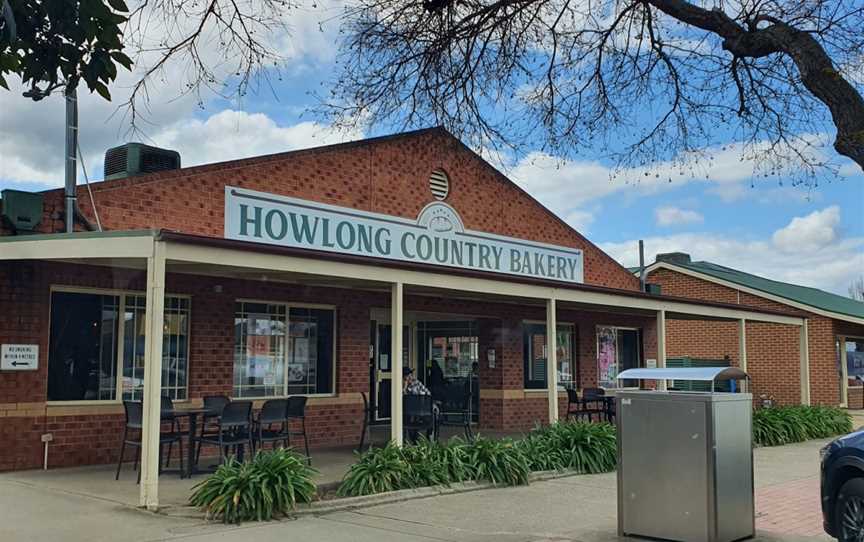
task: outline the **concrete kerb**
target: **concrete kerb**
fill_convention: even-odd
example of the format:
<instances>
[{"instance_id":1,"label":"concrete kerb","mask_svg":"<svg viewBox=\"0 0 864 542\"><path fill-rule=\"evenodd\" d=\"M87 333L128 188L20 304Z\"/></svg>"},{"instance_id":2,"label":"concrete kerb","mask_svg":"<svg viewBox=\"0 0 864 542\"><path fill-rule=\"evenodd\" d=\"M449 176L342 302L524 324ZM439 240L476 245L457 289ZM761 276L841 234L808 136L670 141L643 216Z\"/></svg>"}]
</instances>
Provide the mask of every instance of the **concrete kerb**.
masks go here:
<instances>
[{"instance_id":1,"label":"concrete kerb","mask_svg":"<svg viewBox=\"0 0 864 542\"><path fill-rule=\"evenodd\" d=\"M512 486L506 486L489 482L468 481L454 484L414 488L363 496L322 500L300 505L284 519L289 520L301 516L314 516L412 500L491 489L503 489ZM165 506L159 508L156 514L172 517L193 519L200 520L205 519L205 514L201 509L191 506ZM584 473L568 470L566 471L543 471L531 473L529 477L529 483L568 477L578 476Z\"/></svg>"}]
</instances>

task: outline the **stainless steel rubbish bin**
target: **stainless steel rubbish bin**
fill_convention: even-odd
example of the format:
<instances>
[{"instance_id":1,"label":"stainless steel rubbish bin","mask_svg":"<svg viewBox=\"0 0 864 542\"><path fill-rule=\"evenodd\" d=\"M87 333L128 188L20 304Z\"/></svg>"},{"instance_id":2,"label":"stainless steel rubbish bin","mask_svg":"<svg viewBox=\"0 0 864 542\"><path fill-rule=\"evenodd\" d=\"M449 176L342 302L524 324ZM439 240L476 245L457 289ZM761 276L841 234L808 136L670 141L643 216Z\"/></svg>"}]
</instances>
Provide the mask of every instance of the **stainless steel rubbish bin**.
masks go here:
<instances>
[{"instance_id":1,"label":"stainless steel rubbish bin","mask_svg":"<svg viewBox=\"0 0 864 542\"><path fill-rule=\"evenodd\" d=\"M724 393L660 391L621 391L616 394L619 457L618 478L618 529L621 536L639 536L689 542L727 542L751 537L755 534L752 449L752 396L748 393ZM672 369L656 369L650 371L672 371Z\"/></svg>"}]
</instances>

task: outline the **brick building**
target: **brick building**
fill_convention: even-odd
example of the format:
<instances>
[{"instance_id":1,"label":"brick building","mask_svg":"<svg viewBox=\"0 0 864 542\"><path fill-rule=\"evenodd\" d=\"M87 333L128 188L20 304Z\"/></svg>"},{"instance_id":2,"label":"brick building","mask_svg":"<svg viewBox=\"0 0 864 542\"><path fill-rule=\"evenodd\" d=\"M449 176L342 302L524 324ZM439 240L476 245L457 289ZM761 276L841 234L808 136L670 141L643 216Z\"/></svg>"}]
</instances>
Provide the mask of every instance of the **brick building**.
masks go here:
<instances>
[{"instance_id":1,"label":"brick building","mask_svg":"<svg viewBox=\"0 0 864 542\"><path fill-rule=\"evenodd\" d=\"M381 423L391 422L393 439L401 440L401 367L410 366L429 386L441 379L473 390L479 429L518 430L556 419L568 403L564 388L603 387L614 391L620 369L665 363L666 320L699 319L709 329L721 322L754 321L789 328L796 349L803 317L787 307L753 307L728 301L641 293L638 279L447 132L431 129L333 146L117 178L92 184L92 199L84 188L76 192L81 209L75 232L64 232L64 192L58 189L33 195L4 190L0 248L0 340L8 357L0 374L0 470L38 468L42 460L42 435L52 434L52 467L116 461L125 401L144 401L142 504L154 505L158 494L155 462L160 394L182 405L198 406L207 394L261 402L269 397L308 396L307 424L313 446L355 445L359 439L365 394ZM797 356L788 373L798 373Z\"/></svg>"},{"instance_id":2,"label":"brick building","mask_svg":"<svg viewBox=\"0 0 864 542\"><path fill-rule=\"evenodd\" d=\"M708 262L695 262L684 252L657 255L657 261L646 269L648 283L659 284L664 294L777 310L788 309L805 312L808 324L803 328L809 352L809 382L802 383L799 371L794 368L800 357L797 336L800 330L765 322L746 322L745 369L751 376L754 396L765 395L782 404L795 404L807 400L803 391L808 389L811 403L864 408L864 391L861 386L864 375L864 303L817 289L779 282ZM728 357L733 365L741 366L742 351L739 347L739 324L732 322L714 322L709 325L704 322L676 320L667 323L667 353L669 357L721 358Z\"/></svg>"}]
</instances>

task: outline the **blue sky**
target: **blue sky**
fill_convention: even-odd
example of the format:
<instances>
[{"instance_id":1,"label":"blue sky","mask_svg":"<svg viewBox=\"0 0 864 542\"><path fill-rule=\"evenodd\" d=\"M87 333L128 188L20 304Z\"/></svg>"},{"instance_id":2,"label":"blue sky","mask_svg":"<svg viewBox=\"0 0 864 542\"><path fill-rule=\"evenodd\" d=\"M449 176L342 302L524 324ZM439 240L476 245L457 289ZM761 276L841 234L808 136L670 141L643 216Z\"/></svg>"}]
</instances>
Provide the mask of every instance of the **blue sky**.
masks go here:
<instances>
[{"instance_id":1,"label":"blue sky","mask_svg":"<svg viewBox=\"0 0 864 542\"><path fill-rule=\"evenodd\" d=\"M649 258L659 251L682 250L691 253L694 259L704 259L773 278L822 288L844 295L851 281L864 273L864 173L850 162L841 162L841 177L821 180L815 189L779 184L776 179L752 179L752 164L740 161L735 150L713 149L715 159L707 180L656 181L634 170L609 181L610 165L591 155L568 160L535 152L517 158L499 157L506 174L626 266L636 264L637 239L645 239ZM144 134L132 134L114 105L84 93L80 98L81 144L91 179L101 179L101 156L108 147L135 139L181 151L184 166L307 147L379 134L387 129L343 134L315 121L305 110L314 103L309 92L325 90L336 52L334 22L319 32L315 14L307 13L294 23L292 39L282 46L288 60L280 81L274 83L275 94L268 91L249 93L241 104L207 96L201 109L193 96L178 97L170 67L164 84L154 87ZM38 190L62 185L63 103L58 95L36 104L20 96L20 87L10 92L0 91L0 188ZM115 102L121 102L134 75L124 73L114 91Z\"/></svg>"}]
</instances>

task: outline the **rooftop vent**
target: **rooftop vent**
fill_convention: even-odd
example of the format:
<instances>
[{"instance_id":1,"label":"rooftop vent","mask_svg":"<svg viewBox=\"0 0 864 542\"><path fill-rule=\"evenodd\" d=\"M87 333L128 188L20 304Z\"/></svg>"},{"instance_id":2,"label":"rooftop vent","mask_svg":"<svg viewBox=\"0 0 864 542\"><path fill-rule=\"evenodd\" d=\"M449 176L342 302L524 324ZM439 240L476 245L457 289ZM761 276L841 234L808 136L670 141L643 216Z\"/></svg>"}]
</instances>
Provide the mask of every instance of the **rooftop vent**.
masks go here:
<instances>
[{"instance_id":1,"label":"rooftop vent","mask_svg":"<svg viewBox=\"0 0 864 542\"><path fill-rule=\"evenodd\" d=\"M443 170L437 169L431 173L429 181L430 189L434 197L439 201L445 199L449 193L449 180L446 174Z\"/></svg>"},{"instance_id":2,"label":"rooftop vent","mask_svg":"<svg viewBox=\"0 0 864 542\"><path fill-rule=\"evenodd\" d=\"M680 252L671 252L667 253L656 254L656 262L665 262L673 264L687 264L691 263L691 258L688 253Z\"/></svg>"},{"instance_id":3,"label":"rooftop vent","mask_svg":"<svg viewBox=\"0 0 864 542\"><path fill-rule=\"evenodd\" d=\"M105 154L104 165L104 174L106 180L122 178L130 176L180 168L181 164L180 154L175 151L149 146L139 143L127 143L127 144L109 149Z\"/></svg>"}]
</instances>

